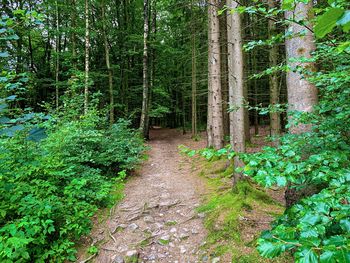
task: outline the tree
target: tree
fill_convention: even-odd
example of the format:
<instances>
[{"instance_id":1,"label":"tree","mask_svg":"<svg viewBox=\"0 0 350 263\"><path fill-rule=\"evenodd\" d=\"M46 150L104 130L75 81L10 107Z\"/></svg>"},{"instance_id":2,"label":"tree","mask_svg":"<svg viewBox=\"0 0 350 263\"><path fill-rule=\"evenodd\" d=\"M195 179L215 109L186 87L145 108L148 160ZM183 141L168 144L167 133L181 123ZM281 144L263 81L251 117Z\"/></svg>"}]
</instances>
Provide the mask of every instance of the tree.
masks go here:
<instances>
[{"instance_id":1,"label":"tree","mask_svg":"<svg viewBox=\"0 0 350 263\"><path fill-rule=\"evenodd\" d=\"M307 71L311 72L315 70L315 65L312 61L304 62L305 59L310 60L312 53L315 49L315 42L313 33L311 28L312 2L310 0L307 4L300 2L295 4L294 10L286 11L285 16L289 23L288 26L287 31L290 36L286 40L286 53L289 70L287 72L287 83L289 112L299 111L300 112L311 112L314 106L318 101L318 92L316 87L307 78ZM303 133L311 130L311 126L302 124L294 124L294 118L290 117L289 120L291 125L289 129L291 133ZM301 75L299 67L304 71Z\"/></svg>"},{"instance_id":2,"label":"tree","mask_svg":"<svg viewBox=\"0 0 350 263\"><path fill-rule=\"evenodd\" d=\"M223 125L222 102L221 82L220 43L220 30L218 12L219 0L210 0L208 9L209 19L209 44L210 46L208 55L209 59L209 78L208 82L210 82L209 87L210 92L208 92L208 96L211 96L212 110L212 120L210 121L211 125L208 132L212 131L213 148L219 149L223 147Z\"/></svg>"},{"instance_id":3,"label":"tree","mask_svg":"<svg viewBox=\"0 0 350 263\"><path fill-rule=\"evenodd\" d=\"M89 90L89 61L90 57L89 56L90 40L89 21L89 0L85 0L85 75L84 94L84 114L87 114L88 110Z\"/></svg>"},{"instance_id":4,"label":"tree","mask_svg":"<svg viewBox=\"0 0 350 263\"><path fill-rule=\"evenodd\" d=\"M234 11L238 5L234 0L228 0L228 6L232 9L227 19L228 49L228 64L229 86L229 104L231 109L230 112L230 142L235 152L245 152L245 125L244 100L244 83L243 66L244 66L242 45L241 18L239 13ZM234 161L235 168L236 167L242 166L242 163L237 156ZM234 183L240 178L240 174L234 174Z\"/></svg>"},{"instance_id":5,"label":"tree","mask_svg":"<svg viewBox=\"0 0 350 263\"><path fill-rule=\"evenodd\" d=\"M270 91L270 105L274 106L279 104L279 97L280 95L278 77L277 72L273 72L269 77ZM275 136L280 134L280 113L275 110L270 112L270 122L271 136ZM274 67L277 66L278 58L278 46L274 45L269 49L269 59L270 67ZM270 19L268 22L268 30L270 39L276 34L276 26L274 21ZM268 0L268 6L270 10L276 7L274 0Z\"/></svg>"},{"instance_id":6,"label":"tree","mask_svg":"<svg viewBox=\"0 0 350 263\"><path fill-rule=\"evenodd\" d=\"M196 34L194 16L194 1L192 0L191 11L191 34L192 32L191 39L192 58L191 63L191 71L192 77L191 75L192 85L192 90L191 94L192 102L191 107L192 105L192 137L194 138L197 134L197 71L196 46Z\"/></svg>"},{"instance_id":7,"label":"tree","mask_svg":"<svg viewBox=\"0 0 350 263\"><path fill-rule=\"evenodd\" d=\"M105 54L105 60L108 73L109 94L110 98L110 103L109 108L110 106L109 112L110 124L111 126L114 122L114 101L113 80L113 74L110 63L110 55L108 42L107 35L106 23L105 8L105 4L104 0L102 0L101 4L102 24L102 31L104 44Z\"/></svg>"},{"instance_id":8,"label":"tree","mask_svg":"<svg viewBox=\"0 0 350 263\"><path fill-rule=\"evenodd\" d=\"M144 45L143 52L143 89L142 104L142 108L140 124L140 128L143 135L147 140L148 134L148 129L147 125L149 116L149 107L148 109L149 103L149 68L148 70L149 62L148 46L149 28L149 2L148 0L144 0L144 34L143 41Z\"/></svg>"}]
</instances>

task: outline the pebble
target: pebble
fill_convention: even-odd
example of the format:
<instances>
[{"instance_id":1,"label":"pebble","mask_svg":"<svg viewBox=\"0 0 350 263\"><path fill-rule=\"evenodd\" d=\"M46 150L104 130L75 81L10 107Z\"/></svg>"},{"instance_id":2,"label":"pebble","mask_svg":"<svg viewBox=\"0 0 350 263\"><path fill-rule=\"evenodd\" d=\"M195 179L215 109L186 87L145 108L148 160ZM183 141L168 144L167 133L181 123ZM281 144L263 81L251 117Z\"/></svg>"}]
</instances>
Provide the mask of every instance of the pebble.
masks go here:
<instances>
[{"instance_id":1,"label":"pebble","mask_svg":"<svg viewBox=\"0 0 350 263\"><path fill-rule=\"evenodd\" d=\"M202 262L207 262L209 259L209 257L207 256L203 256L202 258Z\"/></svg>"},{"instance_id":2,"label":"pebble","mask_svg":"<svg viewBox=\"0 0 350 263\"><path fill-rule=\"evenodd\" d=\"M119 256L115 256L112 260L112 263L124 263L124 261L123 257Z\"/></svg>"},{"instance_id":3,"label":"pebble","mask_svg":"<svg viewBox=\"0 0 350 263\"><path fill-rule=\"evenodd\" d=\"M216 263L220 262L220 257L217 257L212 259L212 263Z\"/></svg>"},{"instance_id":4,"label":"pebble","mask_svg":"<svg viewBox=\"0 0 350 263\"><path fill-rule=\"evenodd\" d=\"M197 229L192 229L191 232L193 234L195 235L200 233L199 232Z\"/></svg>"},{"instance_id":5,"label":"pebble","mask_svg":"<svg viewBox=\"0 0 350 263\"><path fill-rule=\"evenodd\" d=\"M205 214L203 213L198 213L198 217L200 218L204 218L205 216Z\"/></svg>"},{"instance_id":6,"label":"pebble","mask_svg":"<svg viewBox=\"0 0 350 263\"><path fill-rule=\"evenodd\" d=\"M131 250L127 252L126 255L128 257L138 257L138 251L136 250Z\"/></svg>"},{"instance_id":7,"label":"pebble","mask_svg":"<svg viewBox=\"0 0 350 263\"><path fill-rule=\"evenodd\" d=\"M172 233L176 233L177 231L177 229L175 228L171 228L170 231Z\"/></svg>"},{"instance_id":8,"label":"pebble","mask_svg":"<svg viewBox=\"0 0 350 263\"><path fill-rule=\"evenodd\" d=\"M185 254L187 250L185 250L187 249L183 246L178 247L180 248L180 252L181 254Z\"/></svg>"},{"instance_id":9,"label":"pebble","mask_svg":"<svg viewBox=\"0 0 350 263\"><path fill-rule=\"evenodd\" d=\"M151 216L145 216L143 219L145 223L154 223L154 218Z\"/></svg>"},{"instance_id":10,"label":"pebble","mask_svg":"<svg viewBox=\"0 0 350 263\"><path fill-rule=\"evenodd\" d=\"M133 223L129 225L128 228L129 229L133 231L134 231L140 227L136 224L134 223Z\"/></svg>"}]
</instances>

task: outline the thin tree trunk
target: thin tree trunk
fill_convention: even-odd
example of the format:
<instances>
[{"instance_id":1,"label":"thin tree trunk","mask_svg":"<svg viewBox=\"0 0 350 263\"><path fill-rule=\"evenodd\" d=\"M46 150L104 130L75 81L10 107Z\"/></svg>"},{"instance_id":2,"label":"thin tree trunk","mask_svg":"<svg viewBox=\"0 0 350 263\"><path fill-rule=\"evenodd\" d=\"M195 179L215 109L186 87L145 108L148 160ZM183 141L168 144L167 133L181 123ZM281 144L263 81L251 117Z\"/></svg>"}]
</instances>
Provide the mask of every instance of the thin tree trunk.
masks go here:
<instances>
[{"instance_id":1,"label":"thin tree trunk","mask_svg":"<svg viewBox=\"0 0 350 263\"><path fill-rule=\"evenodd\" d=\"M58 111L59 105L59 68L60 60L59 62L60 43L59 24L59 12L58 1L56 1L56 60L55 79L55 94L56 100L55 98L56 104L56 108Z\"/></svg>"},{"instance_id":2,"label":"thin tree trunk","mask_svg":"<svg viewBox=\"0 0 350 263\"><path fill-rule=\"evenodd\" d=\"M89 90L89 51L90 41L89 22L89 0L85 0L85 78L84 97L84 114L87 114L88 110Z\"/></svg>"},{"instance_id":3,"label":"thin tree trunk","mask_svg":"<svg viewBox=\"0 0 350 263\"><path fill-rule=\"evenodd\" d=\"M245 152L245 116L243 104L244 102L244 90L243 55L242 46L241 23L241 18L239 12L235 12L229 15L227 21L228 43L228 50L229 90L229 101L233 111L230 112L230 142L233 148L237 152ZM227 5L231 8L236 8L237 4L234 0L229 0ZM242 166L242 163L237 156L234 160L235 167ZM234 175L234 185L240 179L241 175L236 173Z\"/></svg>"},{"instance_id":4,"label":"thin tree trunk","mask_svg":"<svg viewBox=\"0 0 350 263\"><path fill-rule=\"evenodd\" d=\"M220 36L221 58L221 81L222 97L223 103L222 101L223 121L223 130L224 136L229 136L229 124L228 101L228 61L227 52L228 54L227 47L227 14L225 11L220 17ZM222 0L220 4L220 8L224 8L226 4L226 0Z\"/></svg>"},{"instance_id":5,"label":"thin tree trunk","mask_svg":"<svg viewBox=\"0 0 350 263\"><path fill-rule=\"evenodd\" d=\"M195 138L197 134L197 73L196 48L196 34L194 18L194 10L193 6L194 4L193 0L192 1L191 9L192 37L191 41L192 53L192 137Z\"/></svg>"},{"instance_id":6,"label":"thin tree trunk","mask_svg":"<svg viewBox=\"0 0 350 263\"><path fill-rule=\"evenodd\" d=\"M274 106L279 103L280 90L279 89L279 82L277 73L276 72L269 75L270 89L270 105ZM280 134L280 129L281 125L280 120L280 113L272 111L270 114L270 122L271 136L275 136ZM278 60L278 46L274 45L269 49L269 57L270 67L274 67L277 66ZM274 21L270 20L269 19L268 24L269 37L271 38L276 32L276 26ZM275 8L275 0L268 0L269 9Z\"/></svg>"},{"instance_id":7,"label":"thin tree trunk","mask_svg":"<svg viewBox=\"0 0 350 263\"><path fill-rule=\"evenodd\" d=\"M148 107L149 88L148 63L149 65L148 50L148 46L149 24L149 2L148 0L144 0L144 40L143 61L143 93L142 108L140 124L140 128L144 137L147 139L148 132L147 129Z\"/></svg>"},{"instance_id":8,"label":"thin tree trunk","mask_svg":"<svg viewBox=\"0 0 350 263\"><path fill-rule=\"evenodd\" d=\"M110 98L110 103L109 107L110 107L109 113L110 121L110 125L113 125L114 121L114 102L113 81L113 74L110 63L110 55L108 43L106 25L105 6L105 2L102 0L101 5L102 20L103 32L104 45L105 53L105 60L108 73L109 92Z\"/></svg>"},{"instance_id":9,"label":"thin tree trunk","mask_svg":"<svg viewBox=\"0 0 350 263\"><path fill-rule=\"evenodd\" d=\"M76 71L77 67L77 62L76 45L76 34L75 30L76 26L76 0L72 0L71 2L72 6L71 16L72 22L72 31L71 35L72 39L72 61L73 67Z\"/></svg>"},{"instance_id":10,"label":"thin tree trunk","mask_svg":"<svg viewBox=\"0 0 350 263\"><path fill-rule=\"evenodd\" d=\"M288 27L288 31L292 32L293 36L286 39L286 46L287 62L290 69L287 73L287 85L289 112L295 111L310 112L313 110L313 106L318 102L318 96L317 87L308 81L307 77L303 77L300 73L296 72L296 67L301 67L309 71L313 71L315 67L314 63L308 62L301 62L295 61L295 59L306 58L311 58L311 54L315 49L315 42L313 33L308 30L304 27L298 24L291 22ZM294 12L290 11L286 12L286 19L293 19L296 21L304 21L306 22L311 21L310 15L312 7L312 1L307 4L301 3L297 3L295 7ZM288 120L291 122L290 131L292 133L303 133L311 130L311 125L295 124L291 116Z\"/></svg>"},{"instance_id":11,"label":"thin tree trunk","mask_svg":"<svg viewBox=\"0 0 350 263\"><path fill-rule=\"evenodd\" d=\"M220 30L218 14L218 8L219 4L218 0L211 0L209 8L210 22L210 30L209 34L210 38L210 47L211 45L209 56L210 60L209 69L209 82L211 82L212 94L212 121L213 143L214 148L219 149L223 147L223 124L222 103L221 82L220 43Z\"/></svg>"}]
</instances>

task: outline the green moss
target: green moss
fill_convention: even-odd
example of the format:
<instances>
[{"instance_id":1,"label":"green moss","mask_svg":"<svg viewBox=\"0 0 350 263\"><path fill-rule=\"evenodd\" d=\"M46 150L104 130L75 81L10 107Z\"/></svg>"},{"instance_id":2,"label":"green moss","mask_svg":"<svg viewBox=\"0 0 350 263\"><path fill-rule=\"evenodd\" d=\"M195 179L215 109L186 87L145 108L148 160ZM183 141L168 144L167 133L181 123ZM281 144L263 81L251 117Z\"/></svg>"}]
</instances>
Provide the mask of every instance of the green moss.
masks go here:
<instances>
[{"instance_id":1,"label":"green moss","mask_svg":"<svg viewBox=\"0 0 350 263\"><path fill-rule=\"evenodd\" d=\"M197 209L199 213L206 213L205 226L208 230L207 242L206 249L211 252L210 255L221 256L227 254L232 256L232 262L269 262L271 261L261 258L256 250L251 247L255 246L255 239L248 244L244 244L241 238L241 232L242 226L239 218L244 215L247 211L252 212L257 209L261 212L269 211L276 214L281 210L281 205L270 197L266 192L256 187L253 183L248 180L241 180L233 189L221 190L224 185L222 178L231 178L234 169L231 165L225 170L216 167L223 167L222 161L215 161L204 165L204 170L199 174L202 176L213 173L218 175L207 179L207 183L211 187L213 191L207 198L205 203ZM284 262L282 261L273 261L276 262ZM251 252L247 253L248 249Z\"/></svg>"}]
</instances>

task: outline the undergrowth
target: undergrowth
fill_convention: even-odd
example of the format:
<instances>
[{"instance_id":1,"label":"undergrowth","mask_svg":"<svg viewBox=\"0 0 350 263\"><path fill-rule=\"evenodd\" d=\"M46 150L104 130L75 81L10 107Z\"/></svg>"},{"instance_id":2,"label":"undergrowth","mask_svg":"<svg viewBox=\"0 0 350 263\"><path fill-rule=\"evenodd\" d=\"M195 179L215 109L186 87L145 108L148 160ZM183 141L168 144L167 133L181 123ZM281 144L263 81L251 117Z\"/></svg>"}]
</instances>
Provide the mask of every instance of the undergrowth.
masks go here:
<instances>
[{"instance_id":1,"label":"undergrowth","mask_svg":"<svg viewBox=\"0 0 350 263\"><path fill-rule=\"evenodd\" d=\"M205 226L209 232L206 242L205 249L209 251L212 258L217 257L222 257L236 263L237 262L243 263L247 262L273 262L270 260L262 259L254 248L256 244L258 231L252 240L247 241L245 237L245 214L264 214L267 218L271 218L271 212L278 215L283 212L283 206L268 195L265 191L261 190L249 181L240 181L233 190L229 181L233 171L232 166L226 167L222 160L212 160L203 164L199 163L203 168L199 175L206 177L209 188L211 188L211 194L208 195L203 205L198 208L198 213L206 213ZM275 262L288 262L281 259L272 261ZM200 159L195 162L202 162Z\"/></svg>"}]
</instances>

